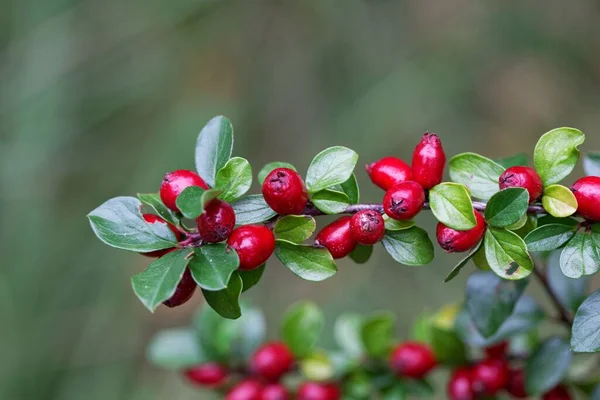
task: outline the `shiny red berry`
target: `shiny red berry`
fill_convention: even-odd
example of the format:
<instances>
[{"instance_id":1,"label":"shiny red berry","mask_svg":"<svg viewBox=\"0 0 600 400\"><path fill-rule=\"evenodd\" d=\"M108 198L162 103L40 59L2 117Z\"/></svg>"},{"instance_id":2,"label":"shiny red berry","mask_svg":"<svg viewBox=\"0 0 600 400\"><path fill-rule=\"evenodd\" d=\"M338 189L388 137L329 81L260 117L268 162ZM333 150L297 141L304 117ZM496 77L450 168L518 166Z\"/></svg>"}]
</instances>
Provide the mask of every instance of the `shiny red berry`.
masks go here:
<instances>
[{"instance_id":1,"label":"shiny red berry","mask_svg":"<svg viewBox=\"0 0 600 400\"><path fill-rule=\"evenodd\" d=\"M417 215L422 209L425 202L425 194L423 188L417 183L413 181L405 181L394 186L386 192L383 201L384 212L391 218L398 220L405 220L410 219Z\"/></svg>"},{"instance_id":2,"label":"shiny red berry","mask_svg":"<svg viewBox=\"0 0 600 400\"><path fill-rule=\"evenodd\" d=\"M453 372L447 385L447 395L450 400L475 400L476 396L473 390L472 383L472 371L468 368L463 367L457 369Z\"/></svg>"},{"instance_id":3,"label":"shiny red berry","mask_svg":"<svg viewBox=\"0 0 600 400\"><path fill-rule=\"evenodd\" d=\"M173 308L184 304L191 299L196 289L197 285L192 276L189 269L186 269L179 283L176 288L175 293L167 300L162 303L170 308Z\"/></svg>"},{"instance_id":4,"label":"shiny red berry","mask_svg":"<svg viewBox=\"0 0 600 400\"><path fill-rule=\"evenodd\" d=\"M565 386L559 385L543 395L541 400L571 400L572 398L569 392Z\"/></svg>"},{"instance_id":5,"label":"shiny red berry","mask_svg":"<svg viewBox=\"0 0 600 400\"><path fill-rule=\"evenodd\" d=\"M334 259L343 258L352 252L356 248L357 243L353 237L350 226L351 217L347 216L344 216L325 226L317 235L315 239L315 244L326 247Z\"/></svg>"},{"instance_id":6,"label":"shiny red berry","mask_svg":"<svg viewBox=\"0 0 600 400\"><path fill-rule=\"evenodd\" d=\"M594 176L588 176L582 178L575 182L571 188L578 202L578 213L583 217L589 220L596 221L600 221L600 177Z\"/></svg>"},{"instance_id":7,"label":"shiny red berry","mask_svg":"<svg viewBox=\"0 0 600 400\"><path fill-rule=\"evenodd\" d=\"M249 379L242 381L233 387L225 396L225 400L259 400L260 393L263 387L261 383L255 380Z\"/></svg>"},{"instance_id":8,"label":"shiny red berry","mask_svg":"<svg viewBox=\"0 0 600 400\"><path fill-rule=\"evenodd\" d=\"M442 182L446 158L440 139L436 134L427 132L423 136L422 140L416 147L413 154L412 165L412 180L420 184L426 190L430 189Z\"/></svg>"},{"instance_id":9,"label":"shiny red berry","mask_svg":"<svg viewBox=\"0 0 600 400\"><path fill-rule=\"evenodd\" d=\"M341 390L336 384L332 383L305 382L298 388L296 400L337 400L341 399Z\"/></svg>"},{"instance_id":10,"label":"shiny red berry","mask_svg":"<svg viewBox=\"0 0 600 400\"><path fill-rule=\"evenodd\" d=\"M259 400L288 400L291 398L286 388L280 384L274 383L265 386L261 391L259 396Z\"/></svg>"},{"instance_id":11,"label":"shiny red berry","mask_svg":"<svg viewBox=\"0 0 600 400\"><path fill-rule=\"evenodd\" d=\"M508 348L509 344L507 341L503 341L496 344L491 345L483 349L486 356L486 358L505 358Z\"/></svg>"},{"instance_id":12,"label":"shiny red berry","mask_svg":"<svg viewBox=\"0 0 600 400\"><path fill-rule=\"evenodd\" d=\"M190 186L198 186L204 189L208 189L207 185L203 179L193 171L185 170L177 170L172 172L167 173L164 178L160 187L160 197L165 206L174 211L179 211L179 210L176 204L176 200L180 193L186 188Z\"/></svg>"},{"instance_id":13,"label":"shiny red berry","mask_svg":"<svg viewBox=\"0 0 600 400\"><path fill-rule=\"evenodd\" d=\"M499 185L500 189L512 188L514 187L523 188L527 190L529 194L529 202L532 203L542 195L543 185L541 178L537 172L532 168L524 166L515 166L506 169L499 179Z\"/></svg>"},{"instance_id":14,"label":"shiny red berry","mask_svg":"<svg viewBox=\"0 0 600 400\"><path fill-rule=\"evenodd\" d=\"M226 380L228 376L228 371L226 367L220 364L212 362L202 364L185 370L184 373L187 379L194 384L211 387L217 387L223 384Z\"/></svg>"},{"instance_id":15,"label":"shiny red berry","mask_svg":"<svg viewBox=\"0 0 600 400\"><path fill-rule=\"evenodd\" d=\"M400 159L395 157L385 157L366 166L366 170L374 184L387 191L396 184L406 181L411 180L412 174L411 168L407 163Z\"/></svg>"},{"instance_id":16,"label":"shiny red berry","mask_svg":"<svg viewBox=\"0 0 600 400\"><path fill-rule=\"evenodd\" d=\"M269 207L277 213L281 215L291 215L301 214L305 207L308 201L308 194L304 182L298 173L292 169L284 168L277 168L269 173L265 179L262 186L262 192L265 200Z\"/></svg>"},{"instance_id":17,"label":"shiny red berry","mask_svg":"<svg viewBox=\"0 0 600 400\"><path fill-rule=\"evenodd\" d=\"M493 396L507 385L509 377L509 370L507 362L505 360L494 358L496 359L487 359L475 364L472 370L473 376L473 387L476 393L479 395Z\"/></svg>"},{"instance_id":18,"label":"shiny red berry","mask_svg":"<svg viewBox=\"0 0 600 400\"><path fill-rule=\"evenodd\" d=\"M275 238L271 230L262 225L247 225L236 228L228 238L227 244L237 251L240 261L239 269L244 270L251 270L258 267L267 261L272 254L275 248Z\"/></svg>"},{"instance_id":19,"label":"shiny red berry","mask_svg":"<svg viewBox=\"0 0 600 400\"><path fill-rule=\"evenodd\" d=\"M277 342L272 342L264 345L257 350L250 359L250 370L254 373L269 381L277 381L291 368L294 362L294 356L285 343Z\"/></svg>"},{"instance_id":20,"label":"shiny red berry","mask_svg":"<svg viewBox=\"0 0 600 400\"><path fill-rule=\"evenodd\" d=\"M505 388L508 393L512 395L512 397L517 398L527 398L528 396L525 387L525 378L523 370L511 370L509 373L509 377L508 382Z\"/></svg>"},{"instance_id":21,"label":"shiny red berry","mask_svg":"<svg viewBox=\"0 0 600 400\"><path fill-rule=\"evenodd\" d=\"M432 370L436 367L437 363L435 355L429 346L425 344L416 342L404 342L396 347L391 354L390 363L391 368L399 377L407 377L415 379L421 379L427 375Z\"/></svg>"},{"instance_id":22,"label":"shiny red berry","mask_svg":"<svg viewBox=\"0 0 600 400\"><path fill-rule=\"evenodd\" d=\"M442 249L447 253L458 252L464 252L469 250L475 246L483 237L485 233L486 225L485 219L477 211L475 214L477 223L476 227L466 231L461 231L455 230L439 222L437 226L436 235L437 240Z\"/></svg>"},{"instance_id":23,"label":"shiny red berry","mask_svg":"<svg viewBox=\"0 0 600 400\"><path fill-rule=\"evenodd\" d=\"M372 210L364 210L352 215L350 223L350 229L353 237L356 242L362 245L372 245L382 240L385 235L385 222L380 213Z\"/></svg>"},{"instance_id":24,"label":"shiny red berry","mask_svg":"<svg viewBox=\"0 0 600 400\"><path fill-rule=\"evenodd\" d=\"M151 224L158 223L162 223L166 224L175 235L177 241L180 241L182 237L182 233L177 230L177 228L160 217L153 214L142 214L143 219L147 222ZM174 250L175 248L166 249L160 250L144 253L140 253L149 257L154 257L158 258Z\"/></svg>"},{"instance_id":25,"label":"shiny red berry","mask_svg":"<svg viewBox=\"0 0 600 400\"><path fill-rule=\"evenodd\" d=\"M226 240L231 234L235 226L235 211L229 203L218 199L214 199L206 206L203 214L196 219L199 234L203 241L210 243L217 243Z\"/></svg>"}]
</instances>

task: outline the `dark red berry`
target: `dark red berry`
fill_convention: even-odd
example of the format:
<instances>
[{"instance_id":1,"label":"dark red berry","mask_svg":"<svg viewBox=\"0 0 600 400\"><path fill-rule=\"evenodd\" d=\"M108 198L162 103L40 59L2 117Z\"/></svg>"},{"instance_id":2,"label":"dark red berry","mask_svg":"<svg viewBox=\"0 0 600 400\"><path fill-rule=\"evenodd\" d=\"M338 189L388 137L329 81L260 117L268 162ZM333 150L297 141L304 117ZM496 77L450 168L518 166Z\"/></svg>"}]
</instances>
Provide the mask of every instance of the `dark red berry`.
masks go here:
<instances>
[{"instance_id":1,"label":"dark red berry","mask_svg":"<svg viewBox=\"0 0 600 400\"><path fill-rule=\"evenodd\" d=\"M423 188L417 183L413 181L406 181L396 185L387 191L383 200L383 205L385 213L391 218L398 220L405 220L410 219L417 215L422 209L425 202L425 194Z\"/></svg>"},{"instance_id":2,"label":"dark red berry","mask_svg":"<svg viewBox=\"0 0 600 400\"><path fill-rule=\"evenodd\" d=\"M436 367L437 363L435 355L431 349L426 344L415 342L404 342L396 347L391 354L390 363L391 368L399 377L407 377L415 379L421 379Z\"/></svg>"},{"instance_id":3,"label":"dark red berry","mask_svg":"<svg viewBox=\"0 0 600 400\"><path fill-rule=\"evenodd\" d=\"M235 226L235 211L229 203L218 199L214 199L206 206L203 214L196 219L199 234L203 241L210 243L217 243L226 240L231 234Z\"/></svg>"},{"instance_id":4,"label":"dark red berry","mask_svg":"<svg viewBox=\"0 0 600 400\"><path fill-rule=\"evenodd\" d=\"M572 398L569 392L565 386L559 385L543 395L541 400L571 400Z\"/></svg>"},{"instance_id":5,"label":"dark red berry","mask_svg":"<svg viewBox=\"0 0 600 400\"><path fill-rule=\"evenodd\" d=\"M298 173L292 169L284 168L277 168L269 173L265 179L262 186L262 193L267 204L277 213L281 215L300 214L304 209L308 201L308 194L304 182Z\"/></svg>"},{"instance_id":6,"label":"dark red berry","mask_svg":"<svg viewBox=\"0 0 600 400\"><path fill-rule=\"evenodd\" d=\"M495 358L497 359L487 359L475 364L472 371L473 375L473 387L477 395L493 396L507 385L509 377L509 370L507 362L504 360Z\"/></svg>"},{"instance_id":7,"label":"dark red berry","mask_svg":"<svg viewBox=\"0 0 600 400\"><path fill-rule=\"evenodd\" d=\"M298 388L296 400L337 400L341 399L341 390L336 384L332 383L305 382Z\"/></svg>"},{"instance_id":8,"label":"dark red berry","mask_svg":"<svg viewBox=\"0 0 600 400\"><path fill-rule=\"evenodd\" d=\"M260 393L262 389L263 385L259 382L251 379L246 380L242 381L236 385L229 391L225 397L225 400L259 400Z\"/></svg>"},{"instance_id":9,"label":"dark red berry","mask_svg":"<svg viewBox=\"0 0 600 400\"><path fill-rule=\"evenodd\" d=\"M436 134L427 132L423 136L422 140L416 147L413 154L412 165L412 180L420 184L426 190L430 189L442 182L446 158L440 139Z\"/></svg>"},{"instance_id":10,"label":"dark red berry","mask_svg":"<svg viewBox=\"0 0 600 400\"><path fill-rule=\"evenodd\" d=\"M160 197L165 206L174 211L179 211L179 210L176 204L176 200L180 193L186 188L190 186L198 186L206 190L208 187L204 180L199 175L192 171L186 170L177 170L172 172L167 173L164 178L160 187Z\"/></svg>"},{"instance_id":11,"label":"dark red berry","mask_svg":"<svg viewBox=\"0 0 600 400\"><path fill-rule=\"evenodd\" d=\"M527 398L528 394L526 393L525 384L525 378L523 370L511 370L509 373L509 378L505 390L515 398Z\"/></svg>"},{"instance_id":12,"label":"dark red berry","mask_svg":"<svg viewBox=\"0 0 600 400\"><path fill-rule=\"evenodd\" d=\"M382 240L385 235L385 222L382 216L378 212L371 210L363 210L355 214L351 217L350 226L351 232L353 237L356 242L362 245L372 245Z\"/></svg>"},{"instance_id":13,"label":"dark red berry","mask_svg":"<svg viewBox=\"0 0 600 400\"><path fill-rule=\"evenodd\" d=\"M575 182L575 183L571 188L578 202L578 213L583 217L589 220L596 221L600 221L600 177L594 176L588 176L582 178Z\"/></svg>"},{"instance_id":14,"label":"dark red berry","mask_svg":"<svg viewBox=\"0 0 600 400\"><path fill-rule=\"evenodd\" d=\"M286 388L280 384L274 383L265 386L261 391L259 396L259 400L289 400L290 396Z\"/></svg>"},{"instance_id":15,"label":"dark red berry","mask_svg":"<svg viewBox=\"0 0 600 400\"><path fill-rule=\"evenodd\" d=\"M170 308L176 307L182 305L191 299L196 289L197 285L192 276L189 270L190 269L186 269L179 283L176 288L175 293L167 300L162 303Z\"/></svg>"},{"instance_id":16,"label":"dark red berry","mask_svg":"<svg viewBox=\"0 0 600 400\"><path fill-rule=\"evenodd\" d=\"M315 244L326 247L334 259L342 258L348 255L356 248L357 244L352 235L350 225L351 217L347 216L344 216L325 226L317 235L315 239Z\"/></svg>"},{"instance_id":17,"label":"dark red berry","mask_svg":"<svg viewBox=\"0 0 600 400\"><path fill-rule=\"evenodd\" d=\"M474 400L476 397L472 385L472 371L468 368L458 368L453 372L447 385L447 395L450 400Z\"/></svg>"},{"instance_id":18,"label":"dark red berry","mask_svg":"<svg viewBox=\"0 0 600 400\"><path fill-rule=\"evenodd\" d=\"M244 270L251 270L256 268L265 263L272 254L275 248L275 238L271 230L262 225L247 225L236 228L228 238L227 244L237 251L240 261L239 269Z\"/></svg>"},{"instance_id":19,"label":"dark red berry","mask_svg":"<svg viewBox=\"0 0 600 400\"><path fill-rule=\"evenodd\" d=\"M177 242L181 240L182 236L181 232L179 232L175 226L167 222L160 217L153 214L142 214L143 219L147 222L151 224L158 223L162 223L166 224L175 235ZM159 258L168 253L174 250L175 248L166 249L160 250L144 253L140 253L149 257L154 257Z\"/></svg>"},{"instance_id":20,"label":"dark red berry","mask_svg":"<svg viewBox=\"0 0 600 400\"><path fill-rule=\"evenodd\" d=\"M523 188L527 190L529 194L529 202L532 203L542 195L543 185L541 178L537 172L532 168L524 166L515 166L505 170L499 179L499 185L500 189L512 188L514 187Z\"/></svg>"},{"instance_id":21,"label":"dark red berry","mask_svg":"<svg viewBox=\"0 0 600 400\"><path fill-rule=\"evenodd\" d=\"M387 191L396 184L406 181L411 180L412 174L411 168L407 163L400 159L395 157L385 157L366 166L366 170L374 184Z\"/></svg>"},{"instance_id":22,"label":"dark red berry","mask_svg":"<svg viewBox=\"0 0 600 400\"><path fill-rule=\"evenodd\" d=\"M212 362L202 364L188 369L184 371L186 378L193 383L199 385L211 387L217 387L223 384L226 380L228 376L228 371L226 367L220 364Z\"/></svg>"},{"instance_id":23,"label":"dark red berry","mask_svg":"<svg viewBox=\"0 0 600 400\"><path fill-rule=\"evenodd\" d=\"M466 231L457 231L439 222L437 226L436 235L438 243L444 251L448 253L457 252L464 252L469 250L475 246L484 236L486 227L486 223L483 217L477 212L475 214L477 223L476 227Z\"/></svg>"},{"instance_id":24,"label":"dark red berry","mask_svg":"<svg viewBox=\"0 0 600 400\"><path fill-rule=\"evenodd\" d=\"M285 343L278 342L272 342L264 345L257 350L250 359L250 370L265 379L271 381L276 381L280 379L283 374L290 370L294 362L294 356Z\"/></svg>"},{"instance_id":25,"label":"dark red berry","mask_svg":"<svg viewBox=\"0 0 600 400\"><path fill-rule=\"evenodd\" d=\"M505 358L506 354L509 344L507 341L503 341L496 344L492 345L489 346L484 349L484 352L486 356L486 358Z\"/></svg>"}]
</instances>

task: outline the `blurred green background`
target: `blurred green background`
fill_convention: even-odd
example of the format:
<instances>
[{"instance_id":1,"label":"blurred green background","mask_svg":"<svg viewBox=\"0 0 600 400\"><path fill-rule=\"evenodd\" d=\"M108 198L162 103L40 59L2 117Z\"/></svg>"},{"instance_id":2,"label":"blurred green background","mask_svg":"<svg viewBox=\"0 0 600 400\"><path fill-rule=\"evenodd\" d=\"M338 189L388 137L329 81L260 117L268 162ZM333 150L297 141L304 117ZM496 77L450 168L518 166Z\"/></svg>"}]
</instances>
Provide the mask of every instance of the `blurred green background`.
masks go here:
<instances>
[{"instance_id":1,"label":"blurred green background","mask_svg":"<svg viewBox=\"0 0 600 400\"><path fill-rule=\"evenodd\" d=\"M193 167L193 148L198 131L211 116L224 113L232 119L237 134L234 154L249 158L256 172L267 161L286 160L305 171L313 155L329 145L342 144L360 152L360 165L388 154L409 158L423 131L432 130L442 136L448 156L470 150L497 158L532 149L539 135L556 126L575 126L589 135L584 150L600 149L600 64L599 3L593 0L472 2L463 0L404 1L384 0L211 0L102 0L1 0L0 5L0 214L2 260L0 270L0 399L77 399L205 399L174 375L153 369L144 359L145 346L152 334L161 328L187 324L202 296L182 308L148 313L133 294L128 278L148 265L148 258L110 249L95 238L84 215L110 197L156 191L165 171ZM417 314L463 298L464 275L447 285L441 282L457 258L441 255L430 266L419 268L401 267L378 248L373 261L360 267L344 260L336 277L319 284L303 282L272 260L262 283L245 297L265 309L272 331L282 310L299 298L313 298L332 316L346 310L365 311L388 308L397 312L399 335L405 335ZM369 185L362 166L358 172L364 201L377 201L383 193ZM433 220L426 215L423 224L431 229Z\"/></svg>"}]
</instances>

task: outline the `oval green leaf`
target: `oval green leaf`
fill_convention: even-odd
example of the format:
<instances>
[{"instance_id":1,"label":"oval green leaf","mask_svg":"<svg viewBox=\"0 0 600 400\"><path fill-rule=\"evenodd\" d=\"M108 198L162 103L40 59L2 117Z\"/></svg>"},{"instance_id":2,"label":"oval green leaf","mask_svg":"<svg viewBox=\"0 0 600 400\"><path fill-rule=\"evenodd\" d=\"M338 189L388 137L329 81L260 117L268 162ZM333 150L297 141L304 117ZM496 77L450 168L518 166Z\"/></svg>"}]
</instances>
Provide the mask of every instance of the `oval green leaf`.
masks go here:
<instances>
[{"instance_id":1,"label":"oval green leaf","mask_svg":"<svg viewBox=\"0 0 600 400\"><path fill-rule=\"evenodd\" d=\"M467 256L460 261L450 272L443 281L446 283L450 281L456 277L460 272L475 255L479 250L482 247L483 241L480 241L470 252Z\"/></svg>"},{"instance_id":2,"label":"oval green leaf","mask_svg":"<svg viewBox=\"0 0 600 400\"><path fill-rule=\"evenodd\" d=\"M568 176L575 167L579 159L579 152L577 147L583 143L585 139L584 133L576 129L563 127L554 129L546 133L541 137L536 145L534 152L534 162L535 168L542 179L544 186L547 186L558 183L563 179Z\"/></svg>"},{"instance_id":3,"label":"oval green leaf","mask_svg":"<svg viewBox=\"0 0 600 400\"><path fill-rule=\"evenodd\" d=\"M226 163L224 167L219 170L216 177L215 188L219 189L223 192L218 196L223 200L229 202L236 200L248 191L252 183L252 169L250 164L246 159L239 157L233 157Z\"/></svg>"},{"instance_id":4,"label":"oval green leaf","mask_svg":"<svg viewBox=\"0 0 600 400\"><path fill-rule=\"evenodd\" d=\"M241 317L241 308L239 302L239 298L243 288L243 283L241 278L237 272L234 272L231 277L226 288L218 291L210 291L203 289L201 290L208 305L221 316L228 319L237 319Z\"/></svg>"},{"instance_id":5,"label":"oval green leaf","mask_svg":"<svg viewBox=\"0 0 600 400\"><path fill-rule=\"evenodd\" d=\"M199 174L210 187L215 185L217 172L227 163L231 156L233 148L233 128L231 123L225 116L218 116L213 118L204 126L199 135L196 143L195 154L195 163L197 171Z\"/></svg>"},{"instance_id":6,"label":"oval green leaf","mask_svg":"<svg viewBox=\"0 0 600 400\"><path fill-rule=\"evenodd\" d=\"M357 245L355 249L348 255L355 263L359 264L363 264L367 262L370 258L372 254L373 250L373 246Z\"/></svg>"},{"instance_id":7,"label":"oval green leaf","mask_svg":"<svg viewBox=\"0 0 600 400\"><path fill-rule=\"evenodd\" d=\"M341 349L352 358L359 359L364 353L364 346L361 337L361 329L363 322L363 318L357 314L347 313L339 316L335 321L333 330L334 338Z\"/></svg>"},{"instance_id":8,"label":"oval green leaf","mask_svg":"<svg viewBox=\"0 0 600 400\"><path fill-rule=\"evenodd\" d=\"M391 218L385 214L384 213L383 217L385 225L385 229L391 231L396 231L408 229L416 225L414 220L396 220Z\"/></svg>"},{"instance_id":9,"label":"oval green leaf","mask_svg":"<svg viewBox=\"0 0 600 400\"><path fill-rule=\"evenodd\" d=\"M418 227L413 227L408 229L400 231L387 231L382 243L387 252L391 255L393 259L402 264L410 266L421 266L430 263L434 257L434 250L433 245L429 237L425 231Z\"/></svg>"},{"instance_id":10,"label":"oval green leaf","mask_svg":"<svg viewBox=\"0 0 600 400\"><path fill-rule=\"evenodd\" d=\"M473 197L483 200L489 200L499 189L499 177L504 172L505 168L490 159L474 153L463 153L453 157L449 163L449 169L451 180L464 185L468 187Z\"/></svg>"},{"instance_id":11,"label":"oval green leaf","mask_svg":"<svg viewBox=\"0 0 600 400\"><path fill-rule=\"evenodd\" d=\"M600 332L600 289L590 295L582 304L577 311L574 321L572 331L571 346L573 351L585 353L600 352L600 335L597 333Z\"/></svg>"},{"instance_id":12,"label":"oval green leaf","mask_svg":"<svg viewBox=\"0 0 600 400\"><path fill-rule=\"evenodd\" d=\"M363 322L360 333L363 345L367 353L372 357L376 358L385 356L388 352L392 343L393 332L395 320L395 316L393 314L386 312L381 312L370 317Z\"/></svg>"},{"instance_id":13,"label":"oval green leaf","mask_svg":"<svg viewBox=\"0 0 600 400\"><path fill-rule=\"evenodd\" d=\"M195 255L189 264L189 268L196 283L203 289L215 291L225 289L230 279L232 274L239 267L239 258L236 252L231 248L224 244L209 244L194 249Z\"/></svg>"},{"instance_id":14,"label":"oval green leaf","mask_svg":"<svg viewBox=\"0 0 600 400\"><path fill-rule=\"evenodd\" d=\"M316 223L313 217L304 215L298 216L289 215L280 218L276 223L273 231L276 237L276 238L286 240L295 243L301 243L308 239L314 232L316 228Z\"/></svg>"},{"instance_id":15,"label":"oval green leaf","mask_svg":"<svg viewBox=\"0 0 600 400\"><path fill-rule=\"evenodd\" d=\"M488 225L501 228L510 226L519 222L526 212L528 207L529 197L527 190L520 188L507 188L493 195L487 204L485 211L485 218Z\"/></svg>"},{"instance_id":16,"label":"oval green leaf","mask_svg":"<svg viewBox=\"0 0 600 400\"><path fill-rule=\"evenodd\" d=\"M576 226L554 223L553 224L543 225L535 229L525 236L524 240L527 245L528 250L536 252L543 251L550 251L559 248L570 240L575 234Z\"/></svg>"},{"instance_id":17,"label":"oval green leaf","mask_svg":"<svg viewBox=\"0 0 600 400\"><path fill-rule=\"evenodd\" d=\"M236 224L244 225L260 223L268 220L276 216L276 214L266 203L262 195L258 194L252 195L245 196L232 203L231 203L236 215Z\"/></svg>"},{"instance_id":18,"label":"oval green leaf","mask_svg":"<svg viewBox=\"0 0 600 400\"><path fill-rule=\"evenodd\" d=\"M562 251L560 259L560 267L564 275L570 278L579 278L582 276L595 274L600 268L600 259L596 245L591 235L587 232L576 232L574 237L566 244Z\"/></svg>"},{"instance_id":19,"label":"oval green leaf","mask_svg":"<svg viewBox=\"0 0 600 400\"><path fill-rule=\"evenodd\" d=\"M489 227L486 233L484 242L486 259L493 271L502 278L512 280L522 279L530 275L534 267L533 262L527 250L527 246L522 238L515 233L506 229Z\"/></svg>"},{"instance_id":20,"label":"oval green leaf","mask_svg":"<svg viewBox=\"0 0 600 400\"><path fill-rule=\"evenodd\" d=\"M283 318L281 329L281 336L283 340L297 357L304 357L311 353L316 345L324 325L324 317L322 312L318 306L311 302L303 302L294 305L287 311Z\"/></svg>"},{"instance_id":21,"label":"oval green leaf","mask_svg":"<svg viewBox=\"0 0 600 400\"><path fill-rule=\"evenodd\" d=\"M311 200L316 208L323 212L327 214L339 214L344 212L350 204L350 201L348 197L345 193L328 189L325 189L313 194L311 197Z\"/></svg>"},{"instance_id":22,"label":"oval green leaf","mask_svg":"<svg viewBox=\"0 0 600 400\"><path fill-rule=\"evenodd\" d=\"M343 184L333 186L332 190L344 192L348 197L351 204L358 204L360 199L360 192L358 184L356 177L353 172L349 179L342 183Z\"/></svg>"},{"instance_id":23,"label":"oval green leaf","mask_svg":"<svg viewBox=\"0 0 600 400\"><path fill-rule=\"evenodd\" d=\"M307 188L310 193L315 193L332 186L341 184L348 180L351 176L358 159L358 154L352 150L341 146L333 146L321 152L314 158L309 166L306 179Z\"/></svg>"},{"instance_id":24,"label":"oval green leaf","mask_svg":"<svg viewBox=\"0 0 600 400\"><path fill-rule=\"evenodd\" d=\"M322 281L334 275L337 271L337 267L330 253L326 249L296 244L291 242L279 239L276 246L275 254L282 263L295 274L301 278L310 281Z\"/></svg>"},{"instance_id":25,"label":"oval green leaf","mask_svg":"<svg viewBox=\"0 0 600 400\"><path fill-rule=\"evenodd\" d=\"M140 201L146 206L153 210L155 213L166 221L174 225L179 225L178 219L174 212L167 208L162 201L160 197L159 193L150 193L144 194L138 193L137 196Z\"/></svg>"},{"instance_id":26,"label":"oval green leaf","mask_svg":"<svg viewBox=\"0 0 600 400\"><path fill-rule=\"evenodd\" d=\"M542 203L546 211L551 215L558 218L564 218L572 215L577 211L578 205L577 199L570 189L562 185L554 184L544 189L544 194L542 198Z\"/></svg>"},{"instance_id":27,"label":"oval green leaf","mask_svg":"<svg viewBox=\"0 0 600 400\"><path fill-rule=\"evenodd\" d=\"M531 395L538 395L546 392L554 387L562 381L567 374L572 358L572 354L568 343L565 339L558 337L551 337L542 343L538 349L534 352L528 360L525 366L525 385L527 393Z\"/></svg>"},{"instance_id":28,"label":"oval green leaf","mask_svg":"<svg viewBox=\"0 0 600 400\"><path fill-rule=\"evenodd\" d=\"M468 230L474 228L477 223L475 213L469 192L464 185L456 183L443 183L432 188L429 194L429 201L431 209L436 218L445 225L456 230Z\"/></svg>"},{"instance_id":29,"label":"oval green leaf","mask_svg":"<svg viewBox=\"0 0 600 400\"><path fill-rule=\"evenodd\" d=\"M152 338L148 346L147 355L148 360L158 367L170 370L182 370L208 361L197 340L197 333L194 329L188 328L178 328L160 331Z\"/></svg>"},{"instance_id":30,"label":"oval green leaf","mask_svg":"<svg viewBox=\"0 0 600 400\"><path fill-rule=\"evenodd\" d=\"M257 284L260 280L264 272L266 264L260 266L251 270L238 270L238 273L242 279L243 283L243 292L248 290Z\"/></svg>"},{"instance_id":31,"label":"oval green leaf","mask_svg":"<svg viewBox=\"0 0 600 400\"><path fill-rule=\"evenodd\" d=\"M204 211L205 205L220 195L222 191L219 189L213 189L205 190L197 186L191 186L184 189L177 198L176 201L177 206L185 217L189 219L194 219L200 216Z\"/></svg>"}]
</instances>

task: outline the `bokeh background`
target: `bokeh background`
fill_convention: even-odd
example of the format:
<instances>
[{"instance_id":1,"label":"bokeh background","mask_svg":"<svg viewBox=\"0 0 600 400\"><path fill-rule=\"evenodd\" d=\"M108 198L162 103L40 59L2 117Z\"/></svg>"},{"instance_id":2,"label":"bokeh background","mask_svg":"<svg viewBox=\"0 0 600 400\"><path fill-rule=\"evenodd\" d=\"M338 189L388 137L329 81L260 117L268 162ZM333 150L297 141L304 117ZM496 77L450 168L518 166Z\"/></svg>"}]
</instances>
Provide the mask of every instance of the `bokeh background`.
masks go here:
<instances>
[{"instance_id":1,"label":"bokeh background","mask_svg":"<svg viewBox=\"0 0 600 400\"><path fill-rule=\"evenodd\" d=\"M148 265L148 258L107 248L94 237L84 215L110 197L156 191L165 171L193 167L193 148L198 131L211 116L224 113L233 120L236 136L235 155L247 157L257 170L267 161L286 160L305 171L314 153L337 143L360 151L360 165L388 154L409 158L422 133L428 129L442 136L448 156L470 150L497 158L532 149L539 135L557 126L574 126L588 134L584 150L600 150L600 57L599 4L595 0L474 2L463 0L404 1L384 0L203 0L43 0L1 0L0 5L0 252L0 398L10 400L196 399L208 397L186 386L176 374L155 370L145 361L145 345L156 330L188 323L202 296L182 308L148 313L133 294L128 278ZM417 314L463 298L464 276L446 285L441 281L457 259L441 253L429 267L399 267L379 248L370 264L359 266L343 261L336 277L319 284L307 284L272 260L261 284L245 297L264 309L273 329L282 311L297 299L312 298L332 317L340 312L391 309L397 313L399 335L405 335ZM383 194L369 184L362 167L358 173L364 201L377 201ZM422 224L432 229L432 219L425 217Z\"/></svg>"}]
</instances>

